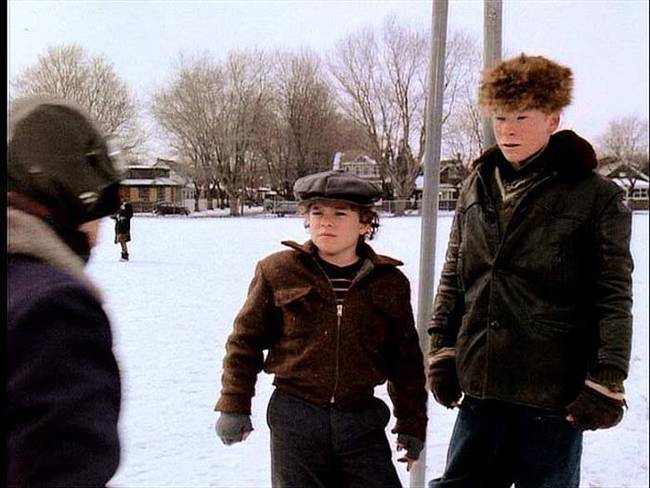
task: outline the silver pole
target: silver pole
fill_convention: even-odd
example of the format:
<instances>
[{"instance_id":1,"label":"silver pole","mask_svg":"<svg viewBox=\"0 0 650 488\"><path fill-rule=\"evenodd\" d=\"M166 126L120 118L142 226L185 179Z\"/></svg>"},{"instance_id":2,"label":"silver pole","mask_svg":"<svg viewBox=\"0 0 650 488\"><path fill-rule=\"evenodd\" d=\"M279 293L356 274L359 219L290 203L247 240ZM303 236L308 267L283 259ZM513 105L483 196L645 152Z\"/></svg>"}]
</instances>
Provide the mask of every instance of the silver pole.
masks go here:
<instances>
[{"instance_id":1,"label":"silver pole","mask_svg":"<svg viewBox=\"0 0 650 488\"><path fill-rule=\"evenodd\" d=\"M483 65L484 69L489 68L501 60L502 54L502 0L484 0L484 36ZM495 140L490 121L487 117L482 119L482 129L484 144L482 151L495 144Z\"/></svg>"},{"instance_id":2,"label":"silver pole","mask_svg":"<svg viewBox=\"0 0 650 488\"><path fill-rule=\"evenodd\" d=\"M419 278L417 318L417 327L421 348L426 357L428 350L428 338L427 329L431 314L433 297L433 280L435 273L435 254L439 185L443 94L448 6L448 0L433 0L432 9L431 54L428 78L429 91L426 105L425 150L423 162L424 168L424 185L422 209ZM420 455L420 461L414 465L410 477L410 488L424 487L426 466L426 448Z\"/></svg>"}]
</instances>

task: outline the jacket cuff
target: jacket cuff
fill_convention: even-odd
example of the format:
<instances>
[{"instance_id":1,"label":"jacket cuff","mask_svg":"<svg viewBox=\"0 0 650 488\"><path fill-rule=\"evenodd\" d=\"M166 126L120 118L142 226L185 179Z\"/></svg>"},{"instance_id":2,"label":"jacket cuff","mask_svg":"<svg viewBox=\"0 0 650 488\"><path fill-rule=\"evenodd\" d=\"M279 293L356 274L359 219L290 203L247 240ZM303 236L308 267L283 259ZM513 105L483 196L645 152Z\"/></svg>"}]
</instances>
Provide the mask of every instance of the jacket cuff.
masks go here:
<instances>
[{"instance_id":1,"label":"jacket cuff","mask_svg":"<svg viewBox=\"0 0 650 488\"><path fill-rule=\"evenodd\" d=\"M624 393L625 391L623 384L626 375L624 372L613 366L603 365L597 367L588 374L587 379L604 386L611 391L615 393Z\"/></svg>"},{"instance_id":2,"label":"jacket cuff","mask_svg":"<svg viewBox=\"0 0 650 488\"><path fill-rule=\"evenodd\" d=\"M450 359L455 359L456 355L456 347L443 347L439 349L434 353L430 353L428 357L428 364L431 365Z\"/></svg>"},{"instance_id":3,"label":"jacket cuff","mask_svg":"<svg viewBox=\"0 0 650 488\"><path fill-rule=\"evenodd\" d=\"M238 413L251 415L251 397L244 395L222 394L215 406L214 410L225 413Z\"/></svg>"},{"instance_id":4,"label":"jacket cuff","mask_svg":"<svg viewBox=\"0 0 650 488\"><path fill-rule=\"evenodd\" d=\"M429 350L428 355L430 357L434 355L441 349L445 347L445 337L442 335L433 333L430 337L429 344Z\"/></svg>"},{"instance_id":5,"label":"jacket cuff","mask_svg":"<svg viewBox=\"0 0 650 488\"><path fill-rule=\"evenodd\" d=\"M424 444L426 440L426 436L427 416L422 417L403 419L397 419L396 423L391 432L397 434L404 434L409 435L421 440Z\"/></svg>"}]
</instances>

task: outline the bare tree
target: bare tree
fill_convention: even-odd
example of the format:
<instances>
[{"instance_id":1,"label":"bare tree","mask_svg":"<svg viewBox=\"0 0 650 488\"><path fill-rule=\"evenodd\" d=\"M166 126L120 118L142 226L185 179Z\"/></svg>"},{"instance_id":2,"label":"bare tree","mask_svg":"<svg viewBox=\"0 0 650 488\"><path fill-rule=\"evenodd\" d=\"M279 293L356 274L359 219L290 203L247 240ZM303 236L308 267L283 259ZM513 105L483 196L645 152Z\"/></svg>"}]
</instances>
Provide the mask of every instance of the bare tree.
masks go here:
<instances>
[{"instance_id":1,"label":"bare tree","mask_svg":"<svg viewBox=\"0 0 650 488\"><path fill-rule=\"evenodd\" d=\"M349 35L339 43L329 59L330 69L339 86L344 112L356 123L363 127L372 147L372 156L379 162L382 179L390 182L396 198L408 199L413 191L424 151L426 84L428 60L428 32L398 24L393 18L387 18L380 33L367 29ZM470 39L465 35L456 33L452 35L448 43L444 89L445 97L443 123L447 120L458 103L457 99L468 92L462 89L469 84L468 75L475 67L467 62L467 52L471 45Z\"/></svg>"},{"instance_id":2,"label":"bare tree","mask_svg":"<svg viewBox=\"0 0 650 488\"><path fill-rule=\"evenodd\" d=\"M278 189L287 197L292 198L291 189L295 180L301 176L328 168L337 149L340 117L336 110L336 99L321 68L320 58L308 49L297 52L275 52L274 91L272 120L267 120L268 129L259 146L264 156L273 186Z\"/></svg>"},{"instance_id":3,"label":"bare tree","mask_svg":"<svg viewBox=\"0 0 650 488\"><path fill-rule=\"evenodd\" d=\"M609 123L605 133L600 140L600 152L605 155L627 164L635 170L648 174L649 147L648 134L648 121L642 119L635 115L630 115L613 120ZM628 194L632 194L638 180L641 175L637 174L627 174L629 190Z\"/></svg>"},{"instance_id":4,"label":"bare tree","mask_svg":"<svg viewBox=\"0 0 650 488\"><path fill-rule=\"evenodd\" d=\"M18 97L32 95L53 96L73 101L90 113L108 135L119 140L122 150L128 154L137 154L145 139L144 132L138 127L136 102L125 82L120 79L111 63L102 56L91 56L80 46L74 44L49 47L44 55L40 55L35 65L27 68L16 76L10 83L10 96L12 100Z\"/></svg>"},{"instance_id":5,"label":"bare tree","mask_svg":"<svg viewBox=\"0 0 650 488\"><path fill-rule=\"evenodd\" d=\"M215 142L212 135L217 129L219 114L219 101L223 96L225 82L223 72L207 55L191 61L181 56L177 70L166 88L158 89L152 96L151 109L155 119L167 136L168 143L181 161L188 161L184 171L191 179L195 187L195 212L199 209L198 202L201 195L211 196L208 190L215 185L217 177L215 166ZM208 198L208 208L212 209L212 198Z\"/></svg>"},{"instance_id":6,"label":"bare tree","mask_svg":"<svg viewBox=\"0 0 650 488\"><path fill-rule=\"evenodd\" d=\"M231 215L239 215L243 207L246 191L246 184L250 179L250 175L257 174L257 165L259 161L257 146L261 132L261 122L266 120L271 101L271 94L269 70L270 66L268 57L264 52L256 50L232 51L223 64L222 71L224 75L224 89L218 101L218 123L212 134L215 146L215 163L220 181L228 195Z\"/></svg>"},{"instance_id":7,"label":"bare tree","mask_svg":"<svg viewBox=\"0 0 650 488\"><path fill-rule=\"evenodd\" d=\"M486 149L482 131L482 118L477 101L479 77L481 68L481 52L474 38L462 32L454 32L448 47L446 62L445 85L446 86L442 132L442 152L447 157L460 160L466 166L479 156Z\"/></svg>"},{"instance_id":8,"label":"bare tree","mask_svg":"<svg viewBox=\"0 0 650 488\"><path fill-rule=\"evenodd\" d=\"M600 142L600 148L602 153L616 158L638 168L641 161L648 158L649 147L648 138L648 121L640 119L637 115L631 115L612 120L609 124Z\"/></svg>"}]
</instances>

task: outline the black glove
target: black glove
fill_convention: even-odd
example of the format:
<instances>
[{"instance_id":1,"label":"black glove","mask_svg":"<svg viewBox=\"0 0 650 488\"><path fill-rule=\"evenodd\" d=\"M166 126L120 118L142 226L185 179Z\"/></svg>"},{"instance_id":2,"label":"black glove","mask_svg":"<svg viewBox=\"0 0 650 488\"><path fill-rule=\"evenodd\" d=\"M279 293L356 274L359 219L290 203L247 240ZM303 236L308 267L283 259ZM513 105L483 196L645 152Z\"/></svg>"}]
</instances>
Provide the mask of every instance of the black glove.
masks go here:
<instances>
[{"instance_id":1,"label":"black glove","mask_svg":"<svg viewBox=\"0 0 650 488\"><path fill-rule=\"evenodd\" d=\"M579 430L588 430L605 429L617 425L622 419L624 412L623 407L627 406L624 400L610 397L586 385L585 384L582 391L574 401L566 407L568 420Z\"/></svg>"},{"instance_id":2,"label":"black glove","mask_svg":"<svg viewBox=\"0 0 650 488\"><path fill-rule=\"evenodd\" d=\"M437 402L447 408L454 408L461 397L462 393L459 383L456 369L455 356L455 351L452 349L441 350L441 351L429 359L429 363L427 369L427 384Z\"/></svg>"},{"instance_id":3,"label":"black glove","mask_svg":"<svg viewBox=\"0 0 650 488\"><path fill-rule=\"evenodd\" d=\"M423 441L417 438L407 434L398 434L397 441L397 451L406 450L406 454L400 458L398 458L398 462L406 463L406 471L409 472L413 464L417 461L424 446Z\"/></svg>"},{"instance_id":4,"label":"black glove","mask_svg":"<svg viewBox=\"0 0 650 488\"><path fill-rule=\"evenodd\" d=\"M216 433L225 445L230 445L241 441L245 439L245 435L252 431L253 429L250 416L246 414L234 413L227 413L223 412L219 417L215 425Z\"/></svg>"},{"instance_id":5,"label":"black glove","mask_svg":"<svg viewBox=\"0 0 650 488\"><path fill-rule=\"evenodd\" d=\"M418 460L421 452L424 446L423 441L417 438L407 434L398 434L397 441L398 446L398 450L406 449L406 457L412 460Z\"/></svg>"}]
</instances>

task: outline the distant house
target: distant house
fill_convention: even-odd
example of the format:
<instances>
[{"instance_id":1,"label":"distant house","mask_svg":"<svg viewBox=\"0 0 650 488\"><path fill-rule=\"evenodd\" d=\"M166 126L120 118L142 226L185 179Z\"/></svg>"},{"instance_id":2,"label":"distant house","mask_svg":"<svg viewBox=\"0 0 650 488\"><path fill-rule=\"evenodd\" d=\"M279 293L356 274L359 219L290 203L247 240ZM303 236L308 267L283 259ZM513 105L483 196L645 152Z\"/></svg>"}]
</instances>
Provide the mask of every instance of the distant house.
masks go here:
<instances>
[{"instance_id":1,"label":"distant house","mask_svg":"<svg viewBox=\"0 0 650 488\"><path fill-rule=\"evenodd\" d=\"M455 210L458 197L463 180L467 177L469 171L459 160L442 160L440 164L439 199L439 210ZM414 194L414 198L418 201L422 199L424 188L424 177L421 173L416 179Z\"/></svg>"},{"instance_id":2,"label":"distant house","mask_svg":"<svg viewBox=\"0 0 650 488\"><path fill-rule=\"evenodd\" d=\"M334 157L333 166L333 170L341 170L352 173L372 182L381 188L382 182L379 167L379 163L362 152L355 151L337 152Z\"/></svg>"},{"instance_id":3,"label":"distant house","mask_svg":"<svg viewBox=\"0 0 650 488\"><path fill-rule=\"evenodd\" d=\"M120 182L120 197L127 199L131 202L135 212L151 212L158 202L182 204L187 200L193 198L193 190L186 178L171 169L164 159L157 159L153 165L145 165L135 164L127 165L127 171L126 178Z\"/></svg>"},{"instance_id":4,"label":"distant house","mask_svg":"<svg viewBox=\"0 0 650 488\"><path fill-rule=\"evenodd\" d=\"M649 185L650 177L630 164L612 157L606 157L599 160L599 164L597 170L600 174L609 178L626 191L627 202L632 210L649 210Z\"/></svg>"}]
</instances>

